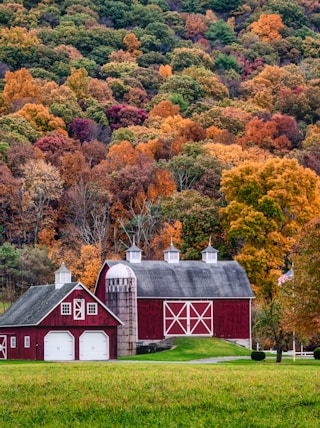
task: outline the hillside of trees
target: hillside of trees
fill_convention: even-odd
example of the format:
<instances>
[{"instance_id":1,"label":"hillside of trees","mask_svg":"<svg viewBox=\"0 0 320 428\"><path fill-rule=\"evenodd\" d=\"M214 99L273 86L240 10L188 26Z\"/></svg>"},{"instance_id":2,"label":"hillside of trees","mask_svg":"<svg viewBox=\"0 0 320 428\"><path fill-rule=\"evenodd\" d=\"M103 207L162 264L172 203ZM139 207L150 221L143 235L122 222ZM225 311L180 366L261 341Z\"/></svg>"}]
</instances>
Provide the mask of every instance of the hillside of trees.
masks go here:
<instances>
[{"instance_id":1,"label":"hillside of trees","mask_svg":"<svg viewBox=\"0 0 320 428\"><path fill-rule=\"evenodd\" d=\"M294 259L300 263L295 272L295 283L305 284L304 272L314 258L308 281L317 282L317 249L309 243L319 235L320 181L320 3L314 0L121 0L16 0L4 0L0 6L0 286L8 296L31 285L47 282L63 259L76 278L92 288L104 258L123 258L125 249L135 240L147 259L162 259L171 237L185 259L198 259L210 238L221 259L235 258L246 270L259 302L271 302L278 296L277 278L290 268ZM316 313L320 312L319 290L313 291L317 303L309 322L315 332L320 327ZM309 258L300 254L307 247Z\"/></svg>"}]
</instances>

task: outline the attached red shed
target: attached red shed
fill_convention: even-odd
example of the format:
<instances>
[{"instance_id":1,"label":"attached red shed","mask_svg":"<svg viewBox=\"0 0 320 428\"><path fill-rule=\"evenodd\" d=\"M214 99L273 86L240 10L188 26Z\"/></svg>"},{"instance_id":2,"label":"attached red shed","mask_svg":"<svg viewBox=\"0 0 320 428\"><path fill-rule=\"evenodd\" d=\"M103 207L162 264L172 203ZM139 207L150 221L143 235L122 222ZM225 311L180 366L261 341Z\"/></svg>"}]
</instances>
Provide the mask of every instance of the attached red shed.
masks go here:
<instances>
[{"instance_id":1,"label":"attached red shed","mask_svg":"<svg viewBox=\"0 0 320 428\"><path fill-rule=\"evenodd\" d=\"M56 284L30 287L0 318L0 359L18 359L64 361L73 360L105 360L117 358L117 329L122 323L117 316L108 309L98 298L79 282L75 283L70 282L72 274L63 265L56 273Z\"/></svg>"},{"instance_id":2,"label":"attached red shed","mask_svg":"<svg viewBox=\"0 0 320 428\"><path fill-rule=\"evenodd\" d=\"M244 269L236 261L217 261L217 251L210 244L202 253L202 261L180 261L179 252L172 244L165 252L165 261L142 261L141 250L135 245L127 249L127 261L106 260L100 272L95 289L96 296L106 304L125 324L119 328L118 340L122 343L118 347L119 355L129 355L135 352L136 342L144 344L174 336L212 336L227 339L251 348L251 301L254 297L251 287Z\"/></svg>"}]
</instances>

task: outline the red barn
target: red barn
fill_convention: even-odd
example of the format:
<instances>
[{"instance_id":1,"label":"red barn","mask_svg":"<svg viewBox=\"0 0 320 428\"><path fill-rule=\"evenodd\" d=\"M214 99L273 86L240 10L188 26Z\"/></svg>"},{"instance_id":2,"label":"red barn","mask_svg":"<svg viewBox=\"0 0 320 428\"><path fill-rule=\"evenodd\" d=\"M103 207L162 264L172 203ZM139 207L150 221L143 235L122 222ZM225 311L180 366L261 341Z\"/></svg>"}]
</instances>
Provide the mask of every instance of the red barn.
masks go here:
<instances>
[{"instance_id":1,"label":"red barn","mask_svg":"<svg viewBox=\"0 0 320 428\"><path fill-rule=\"evenodd\" d=\"M56 274L55 284L30 287L0 318L0 359L53 360L63 361L72 360L105 360L117 358L117 329L122 323L117 316L110 311L101 301L82 284L71 282L71 273L63 264Z\"/></svg>"},{"instance_id":2,"label":"red barn","mask_svg":"<svg viewBox=\"0 0 320 428\"><path fill-rule=\"evenodd\" d=\"M247 275L241 266L236 261L217 261L217 251L210 244L202 253L202 261L181 261L178 250L171 244L170 248L164 252L164 261L142 261L141 251L135 244L127 250L126 261L107 260L100 271L95 290L95 295L107 305L125 324L118 329L118 355L130 355L135 353L137 343L144 345L174 336L211 336L228 339L251 349L251 301L254 297Z\"/></svg>"}]
</instances>

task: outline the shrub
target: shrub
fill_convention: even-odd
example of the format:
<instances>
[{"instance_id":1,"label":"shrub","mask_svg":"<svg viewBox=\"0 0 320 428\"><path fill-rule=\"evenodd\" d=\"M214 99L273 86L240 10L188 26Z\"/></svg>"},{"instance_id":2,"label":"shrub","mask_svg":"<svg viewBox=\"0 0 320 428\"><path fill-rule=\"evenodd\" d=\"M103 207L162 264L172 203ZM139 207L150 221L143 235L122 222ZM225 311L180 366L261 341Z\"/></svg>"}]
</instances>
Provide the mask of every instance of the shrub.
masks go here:
<instances>
[{"instance_id":1,"label":"shrub","mask_svg":"<svg viewBox=\"0 0 320 428\"><path fill-rule=\"evenodd\" d=\"M255 361L260 361L264 360L266 355L265 356L265 352L261 351L252 351L251 355L251 359Z\"/></svg>"},{"instance_id":2,"label":"shrub","mask_svg":"<svg viewBox=\"0 0 320 428\"><path fill-rule=\"evenodd\" d=\"M318 347L314 349L313 354L314 355L314 359L319 360L320 360L320 347Z\"/></svg>"}]
</instances>

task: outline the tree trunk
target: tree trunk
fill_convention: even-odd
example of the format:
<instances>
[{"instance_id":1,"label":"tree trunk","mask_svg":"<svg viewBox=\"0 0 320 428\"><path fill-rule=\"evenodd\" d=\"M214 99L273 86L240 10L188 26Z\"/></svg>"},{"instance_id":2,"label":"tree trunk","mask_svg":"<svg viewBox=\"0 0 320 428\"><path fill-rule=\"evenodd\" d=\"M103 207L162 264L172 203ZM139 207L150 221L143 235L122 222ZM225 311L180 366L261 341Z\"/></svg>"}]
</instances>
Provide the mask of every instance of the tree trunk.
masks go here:
<instances>
[{"instance_id":1,"label":"tree trunk","mask_svg":"<svg viewBox=\"0 0 320 428\"><path fill-rule=\"evenodd\" d=\"M281 329L279 333L279 334L276 338L276 348L277 352L276 361L277 363L281 363L282 359L283 345L283 333Z\"/></svg>"}]
</instances>

